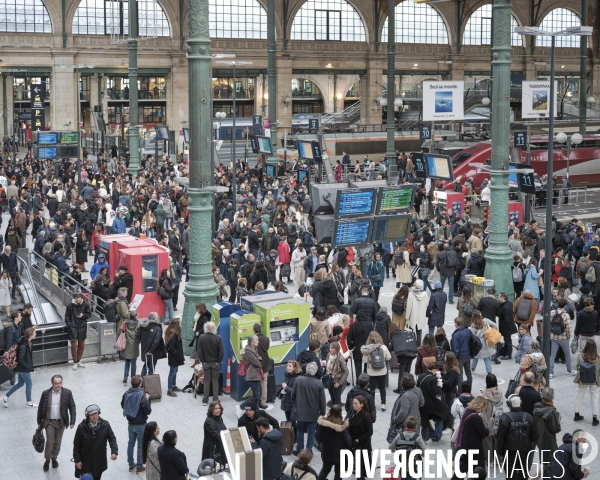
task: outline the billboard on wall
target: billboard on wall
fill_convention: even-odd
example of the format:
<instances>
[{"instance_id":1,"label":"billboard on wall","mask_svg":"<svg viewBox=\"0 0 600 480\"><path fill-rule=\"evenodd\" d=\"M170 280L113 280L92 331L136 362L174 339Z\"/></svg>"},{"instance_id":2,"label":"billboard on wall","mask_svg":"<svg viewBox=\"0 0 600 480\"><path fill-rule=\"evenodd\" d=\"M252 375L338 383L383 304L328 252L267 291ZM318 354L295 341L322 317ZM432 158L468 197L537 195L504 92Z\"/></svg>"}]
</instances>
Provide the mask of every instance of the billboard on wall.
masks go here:
<instances>
[{"instance_id":1,"label":"billboard on wall","mask_svg":"<svg viewBox=\"0 0 600 480\"><path fill-rule=\"evenodd\" d=\"M522 81L522 119L533 118L548 117L549 113L550 81ZM554 115L556 118L557 112L557 83L555 80L554 105Z\"/></svg>"},{"instance_id":2,"label":"billboard on wall","mask_svg":"<svg viewBox=\"0 0 600 480\"><path fill-rule=\"evenodd\" d=\"M464 96L464 81L427 81L423 83L423 121L437 121L460 120L464 120L464 106L463 102Z\"/></svg>"}]
</instances>

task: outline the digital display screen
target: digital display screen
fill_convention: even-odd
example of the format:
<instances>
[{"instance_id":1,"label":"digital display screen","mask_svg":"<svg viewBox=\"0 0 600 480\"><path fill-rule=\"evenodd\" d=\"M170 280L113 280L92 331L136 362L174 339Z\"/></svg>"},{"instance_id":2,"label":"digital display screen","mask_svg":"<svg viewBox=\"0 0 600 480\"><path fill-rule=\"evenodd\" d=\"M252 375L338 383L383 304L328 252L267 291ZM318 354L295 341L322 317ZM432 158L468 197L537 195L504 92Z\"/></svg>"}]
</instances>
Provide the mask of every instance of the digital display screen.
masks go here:
<instances>
[{"instance_id":1,"label":"digital display screen","mask_svg":"<svg viewBox=\"0 0 600 480\"><path fill-rule=\"evenodd\" d=\"M510 173L508 177L508 183L510 188L518 188L518 184L517 173ZM514 164L509 164L509 170L515 170L518 166Z\"/></svg>"},{"instance_id":2,"label":"digital display screen","mask_svg":"<svg viewBox=\"0 0 600 480\"><path fill-rule=\"evenodd\" d=\"M190 139L189 130L189 128L184 128L182 129L184 140L185 143L189 143Z\"/></svg>"},{"instance_id":3,"label":"digital display screen","mask_svg":"<svg viewBox=\"0 0 600 480\"><path fill-rule=\"evenodd\" d=\"M308 172L305 170L302 169L297 171L297 179L298 183L302 183L302 182L307 176Z\"/></svg>"},{"instance_id":4,"label":"digital display screen","mask_svg":"<svg viewBox=\"0 0 600 480\"><path fill-rule=\"evenodd\" d=\"M38 136L38 144L43 145L54 145L58 144L58 134L55 132L46 132L44 133L39 133Z\"/></svg>"},{"instance_id":5,"label":"digital display screen","mask_svg":"<svg viewBox=\"0 0 600 480\"><path fill-rule=\"evenodd\" d=\"M42 148L38 148L37 150L38 154L38 158L47 159L52 159L57 158L57 147L44 147Z\"/></svg>"},{"instance_id":6,"label":"digital display screen","mask_svg":"<svg viewBox=\"0 0 600 480\"><path fill-rule=\"evenodd\" d=\"M270 332L271 340L271 341L276 342L280 342L281 340L281 333L280 331Z\"/></svg>"},{"instance_id":7,"label":"digital display screen","mask_svg":"<svg viewBox=\"0 0 600 480\"><path fill-rule=\"evenodd\" d=\"M272 153L271 146L271 139L268 137L264 137L258 136L260 137L256 137L258 148L259 153L265 153L270 154Z\"/></svg>"},{"instance_id":8,"label":"digital display screen","mask_svg":"<svg viewBox=\"0 0 600 480\"><path fill-rule=\"evenodd\" d=\"M377 243L390 242L396 242L403 241L409 236L411 215L401 215L403 216L385 217L381 217L376 219L374 224L372 241Z\"/></svg>"},{"instance_id":9,"label":"digital display screen","mask_svg":"<svg viewBox=\"0 0 600 480\"><path fill-rule=\"evenodd\" d=\"M428 174L428 176L432 178L450 181L454 180L453 179L453 171L451 161L451 157L446 155L436 155L426 154L425 158Z\"/></svg>"},{"instance_id":10,"label":"digital display screen","mask_svg":"<svg viewBox=\"0 0 600 480\"><path fill-rule=\"evenodd\" d=\"M380 188L379 195L377 214L388 213L404 213L409 211L412 207L415 190L413 186L404 186L397 188L392 188L384 187Z\"/></svg>"},{"instance_id":11,"label":"digital display screen","mask_svg":"<svg viewBox=\"0 0 600 480\"><path fill-rule=\"evenodd\" d=\"M370 234L373 222L371 218L359 218L351 220L334 220L334 229L332 241L332 247L347 245L355 246L369 243Z\"/></svg>"},{"instance_id":12,"label":"digital display screen","mask_svg":"<svg viewBox=\"0 0 600 480\"><path fill-rule=\"evenodd\" d=\"M298 153L298 157L301 159L305 159L312 160L314 159L312 147L312 142L300 141L298 141L297 144Z\"/></svg>"},{"instance_id":13,"label":"digital display screen","mask_svg":"<svg viewBox=\"0 0 600 480\"><path fill-rule=\"evenodd\" d=\"M169 132L167 127L165 126L158 126L157 129L157 131L159 138L165 141L168 141L169 139Z\"/></svg>"},{"instance_id":14,"label":"digital display screen","mask_svg":"<svg viewBox=\"0 0 600 480\"><path fill-rule=\"evenodd\" d=\"M358 189L354 190L343 190L339 191L337 196L336 215L337 217L355 215L369 215L373 214L373 210L375 199L375 189Z\"/></svg>"},{"instance_id":15,"label":"digital display screen","mask_svg":"<svg viewBox=\"0 0 600 480\"><path fill-rule=\"evenodd\" d=\"M276 166L272 165L267 165L266 168L266 172L268 176L274 177L275 175Z\"/></svg>"},{"instance_id":16,"label":"digital display screen","mask_svg":"<svg viewBox=\"0 0 600 480\"><path fill-rule=\"evenodd\" d=\"M78 156L78 146L76 145L62 145L58 147L58 156L61 158L77 158Z\"/></svg>"},{"instance_id":17,"label":"digital display screen","mask_svg":"<svg viewBox=\"0 0 600 480\"><path fill-rule=\"evenodd\" d=\"M69 144L78 143L78 134L75 132L71 132L65 133L64 131L61 135L60 143L63 144Z\"/></svg>"}]
</instances>

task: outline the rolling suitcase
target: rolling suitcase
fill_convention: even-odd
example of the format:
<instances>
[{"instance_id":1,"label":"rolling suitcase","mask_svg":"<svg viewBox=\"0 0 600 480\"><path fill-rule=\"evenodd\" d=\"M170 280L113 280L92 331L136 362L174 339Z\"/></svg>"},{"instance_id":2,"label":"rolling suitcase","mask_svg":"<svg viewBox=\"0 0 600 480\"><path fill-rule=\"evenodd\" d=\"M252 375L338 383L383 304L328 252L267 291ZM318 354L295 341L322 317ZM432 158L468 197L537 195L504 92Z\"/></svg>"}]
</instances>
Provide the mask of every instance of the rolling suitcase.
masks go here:
<instances>
[{"instance_id":1,"label":"rolling suitcase","mask_svg":"<svg viewBox=\"0 0 600 480\"><path fill-rule=\"evenodd\" d=\"M295 441L295 432L291 421L282 421L280 424L280 431L282 434L282 455L291 455Z\"/></svg>"},{"instance_id":2,"label":"rolling suitcase","mask_svg":"<svg viewBox=\"0 0 600 480\"><path fill-rule=\"evenodd\" d=\"M154 374L142 377L142 381L143 387L144 392L149 394L151 400L157 400L161 399L162 395L162 388L159 374ZM146 358L146 367L148 371L147 361Z\"/></svg>"},{"instance_id":3,"label":"rolling suitcase","mask_svg":"<svg viewBox=\"0 0 600 480\"><path fill-rule=\"evenodd\" d=\"M396 355L392 353L391 355L390 364L390 369L393 370L398 370L398 360Z\"/></svg>"},{"instance_id":4,"label":"rolling suitcase","mask_svg":"<svg viewBox=\"0 0 600 480\"><path fill-rule=\"evenodd\" d=\"M352 314L350 313L351 305L349 304L345 304L341 306L341 312L342 314L346 314L352 317Z\"/></svg>"}]
</instances>

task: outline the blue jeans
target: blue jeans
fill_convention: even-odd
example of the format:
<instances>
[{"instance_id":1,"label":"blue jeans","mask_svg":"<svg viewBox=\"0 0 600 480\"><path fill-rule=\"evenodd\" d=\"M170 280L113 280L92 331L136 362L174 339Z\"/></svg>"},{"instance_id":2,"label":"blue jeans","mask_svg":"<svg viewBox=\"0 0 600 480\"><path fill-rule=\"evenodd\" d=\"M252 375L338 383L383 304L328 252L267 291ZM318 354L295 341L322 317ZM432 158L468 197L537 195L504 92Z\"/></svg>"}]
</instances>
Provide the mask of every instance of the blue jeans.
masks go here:
<instances>
[{"instance_id":1,"label":"blue jeans","mask_svg":"<svg viewBox=\"0 0 600 480\"><path fill-rule=\"evenodd\" d=\"M444 288L446 280L448 281L448 288L449 286L448 294L448 298L449 302L453 302L454 284L454 276L446 277L441 276L440 279L442 286L442 291Z\"/></svg>"},{"instance_id":2,"label":"blue jeans","mask_svg":"<svg viewBox=\"0 0 600 480\"><path fill-rule=\"evenodd\" d=\"M299 452L304 449L304 435L307 431L308 434L307 439L306 448L312 451L312 448L314 444L315 435L317 426L316 422L297 421L297 449Z\"/></svg>"},{"instance_id":3,"label":"blue jeans","mask_svg":"<svg viewBox=\"0 0 600 480\"><path fill-rule=\"evenodd\" d=\"M147 238L153 238L155 237L155 233L154 228L147 228L146 231Z\"/></svg>"},{"instance_id":4,"label":"blue jeans","mask_svg":"<svg viewBox=\"0 0 600 480\"><path fill-rule=\"evenodd\" d=\"M124 374L125 375L130 375L130 377L132 377L136 375L136 359L125 359Z\"/></svg>"},{"instance_id":5,"label":"blue jeans","mask_svg":"<svg viewBox=\"0 0 600 480\"><path fill-rule=\"evenodd\" d=\"M135 465L133 457L134 446L137 440L137 469L142 468L143 464L142 449L143 436L145 428L145 424L129 424L128 427L129 437L127 449L127 458L129 467L133 467Z\"/></svg>"},{"instance_id":6,"label":"blue jeans","mask_svg":"<svg viewBox=\"0 0 600 480\"><path fill-rule=\"evenodd\" d=\"M112 226L110 226L106 225L105 228L107 235L113 234L112 233Z\"/></svg>"},{"instance_id":7,"label":"blue jeans","mask_svg":"<svg viewBox=\"0 0 600 480\"><path fill-rule=\"evenodd\" d=\"M165 228L167 229L174 224L174 218L172 217L167 217L165 223Z\"/></svg>"},{"instance_id":8,"label":"blue jeans","mask_svg":"<svg viewBox=\"0 0 600 480\"><path fill-rule=\"evenodd\" d=\"M156 356L152 355L151 357L151 361L147 362L146 362L146 358L142 369L141 377L146 376L146 374L152 375L154 372L157 363L157 359ZM146 363L149 365L147 366L146 367Z\"/></svg>"},{"instance_id":9,"label":"blue jeans","mask_svg":"<svg viewBox=\"0 0 600 480\"><path fill-rule=\"evenodd\" d=\"M32 394L32 384L31 373L27 372L15 372L18 373L18 380L16 384L9 390L6 396L9 397L17 390L25 386L26 390L26 401L31 403L32 399L31 392Z\"/></svg>"},{"instance_id":10,"label":"blue jeans","mask_svg":"<svg viewBox=\"0 0 600 480\"><path fill-rule=\"evenodd\" d=\"M570 339L560 340L555 340L551 339L551 348L550 361L549 366L550 374L554 374L554 370L555 358L559 348L559 345L563 349L565 356L565 362L567 370L570 373L572 369L571 364L570 343Z\"/></svg>"},{"instance_id":11,"label":"blue jeans","mask_svg":"<svg viewBox=\"0 0 600 480\"><path fill-rule=\"evenodd\" d=\"M483 358L485 366L486 370L486 373L490 373L492 372L492 368L491 361L490 357ZM478 359L476 358L472 360L471 366L472 370L475 370L478 363Z\"/></svg>"},{"instance_id":12,"label":"blue jeans","mask_svg":"<svg viewBox=\"0 0 600 480\"><path fill-rule=\"evenodd\" d=\"M259 410L260 397L261 391L261 381L247 381L252 391L252 396L242 403L241 407L242 411L246 405L255 405L255 411ZM205 388L209 388L206 386L205 384Z\"/></svg>"},{"instance_id":13,"label":"blue jeans","mask_svg":"<svg viewBox=\"0 0 600 480\"><path fill-rule=\"evenodd\" d=\"M164 301L165 310L164 319L164 323L167 324L171 321L174 315L173 299L167 299L165 300Z\"/></svg>"},{"instance_id":14,"label":"blue jeans","mask_svg":"<svg viewBox=\"0 0 600 480\"><path fill-rule=\"evenodd\" d=\"M169 371L168 380L168 390L172 390L173 387L176 386L176 378L178 370L178 366L171 366Z\"/></svg>"}]
</instances>

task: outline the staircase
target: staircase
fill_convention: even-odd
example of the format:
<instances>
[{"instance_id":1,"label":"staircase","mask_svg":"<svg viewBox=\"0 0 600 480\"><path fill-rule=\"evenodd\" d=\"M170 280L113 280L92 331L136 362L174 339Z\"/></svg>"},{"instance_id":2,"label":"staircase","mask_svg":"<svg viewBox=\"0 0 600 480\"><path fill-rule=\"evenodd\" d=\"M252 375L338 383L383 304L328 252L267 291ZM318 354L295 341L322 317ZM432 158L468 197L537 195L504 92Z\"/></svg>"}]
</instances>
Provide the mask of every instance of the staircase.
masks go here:
<instances>
[{"instance_id":1,"label":"staircase","mask_svg":"<svg viewBox=\"0 0 600 480\"><path fill-rule=\"evenodd\" d=\"M360 108L362 102L358 101L353 104L341 112L326 114L321 117L321 124L324 126L340 126L338 127L348 126L356 121L360 118Z\"/></svg>"}]
</instances>

